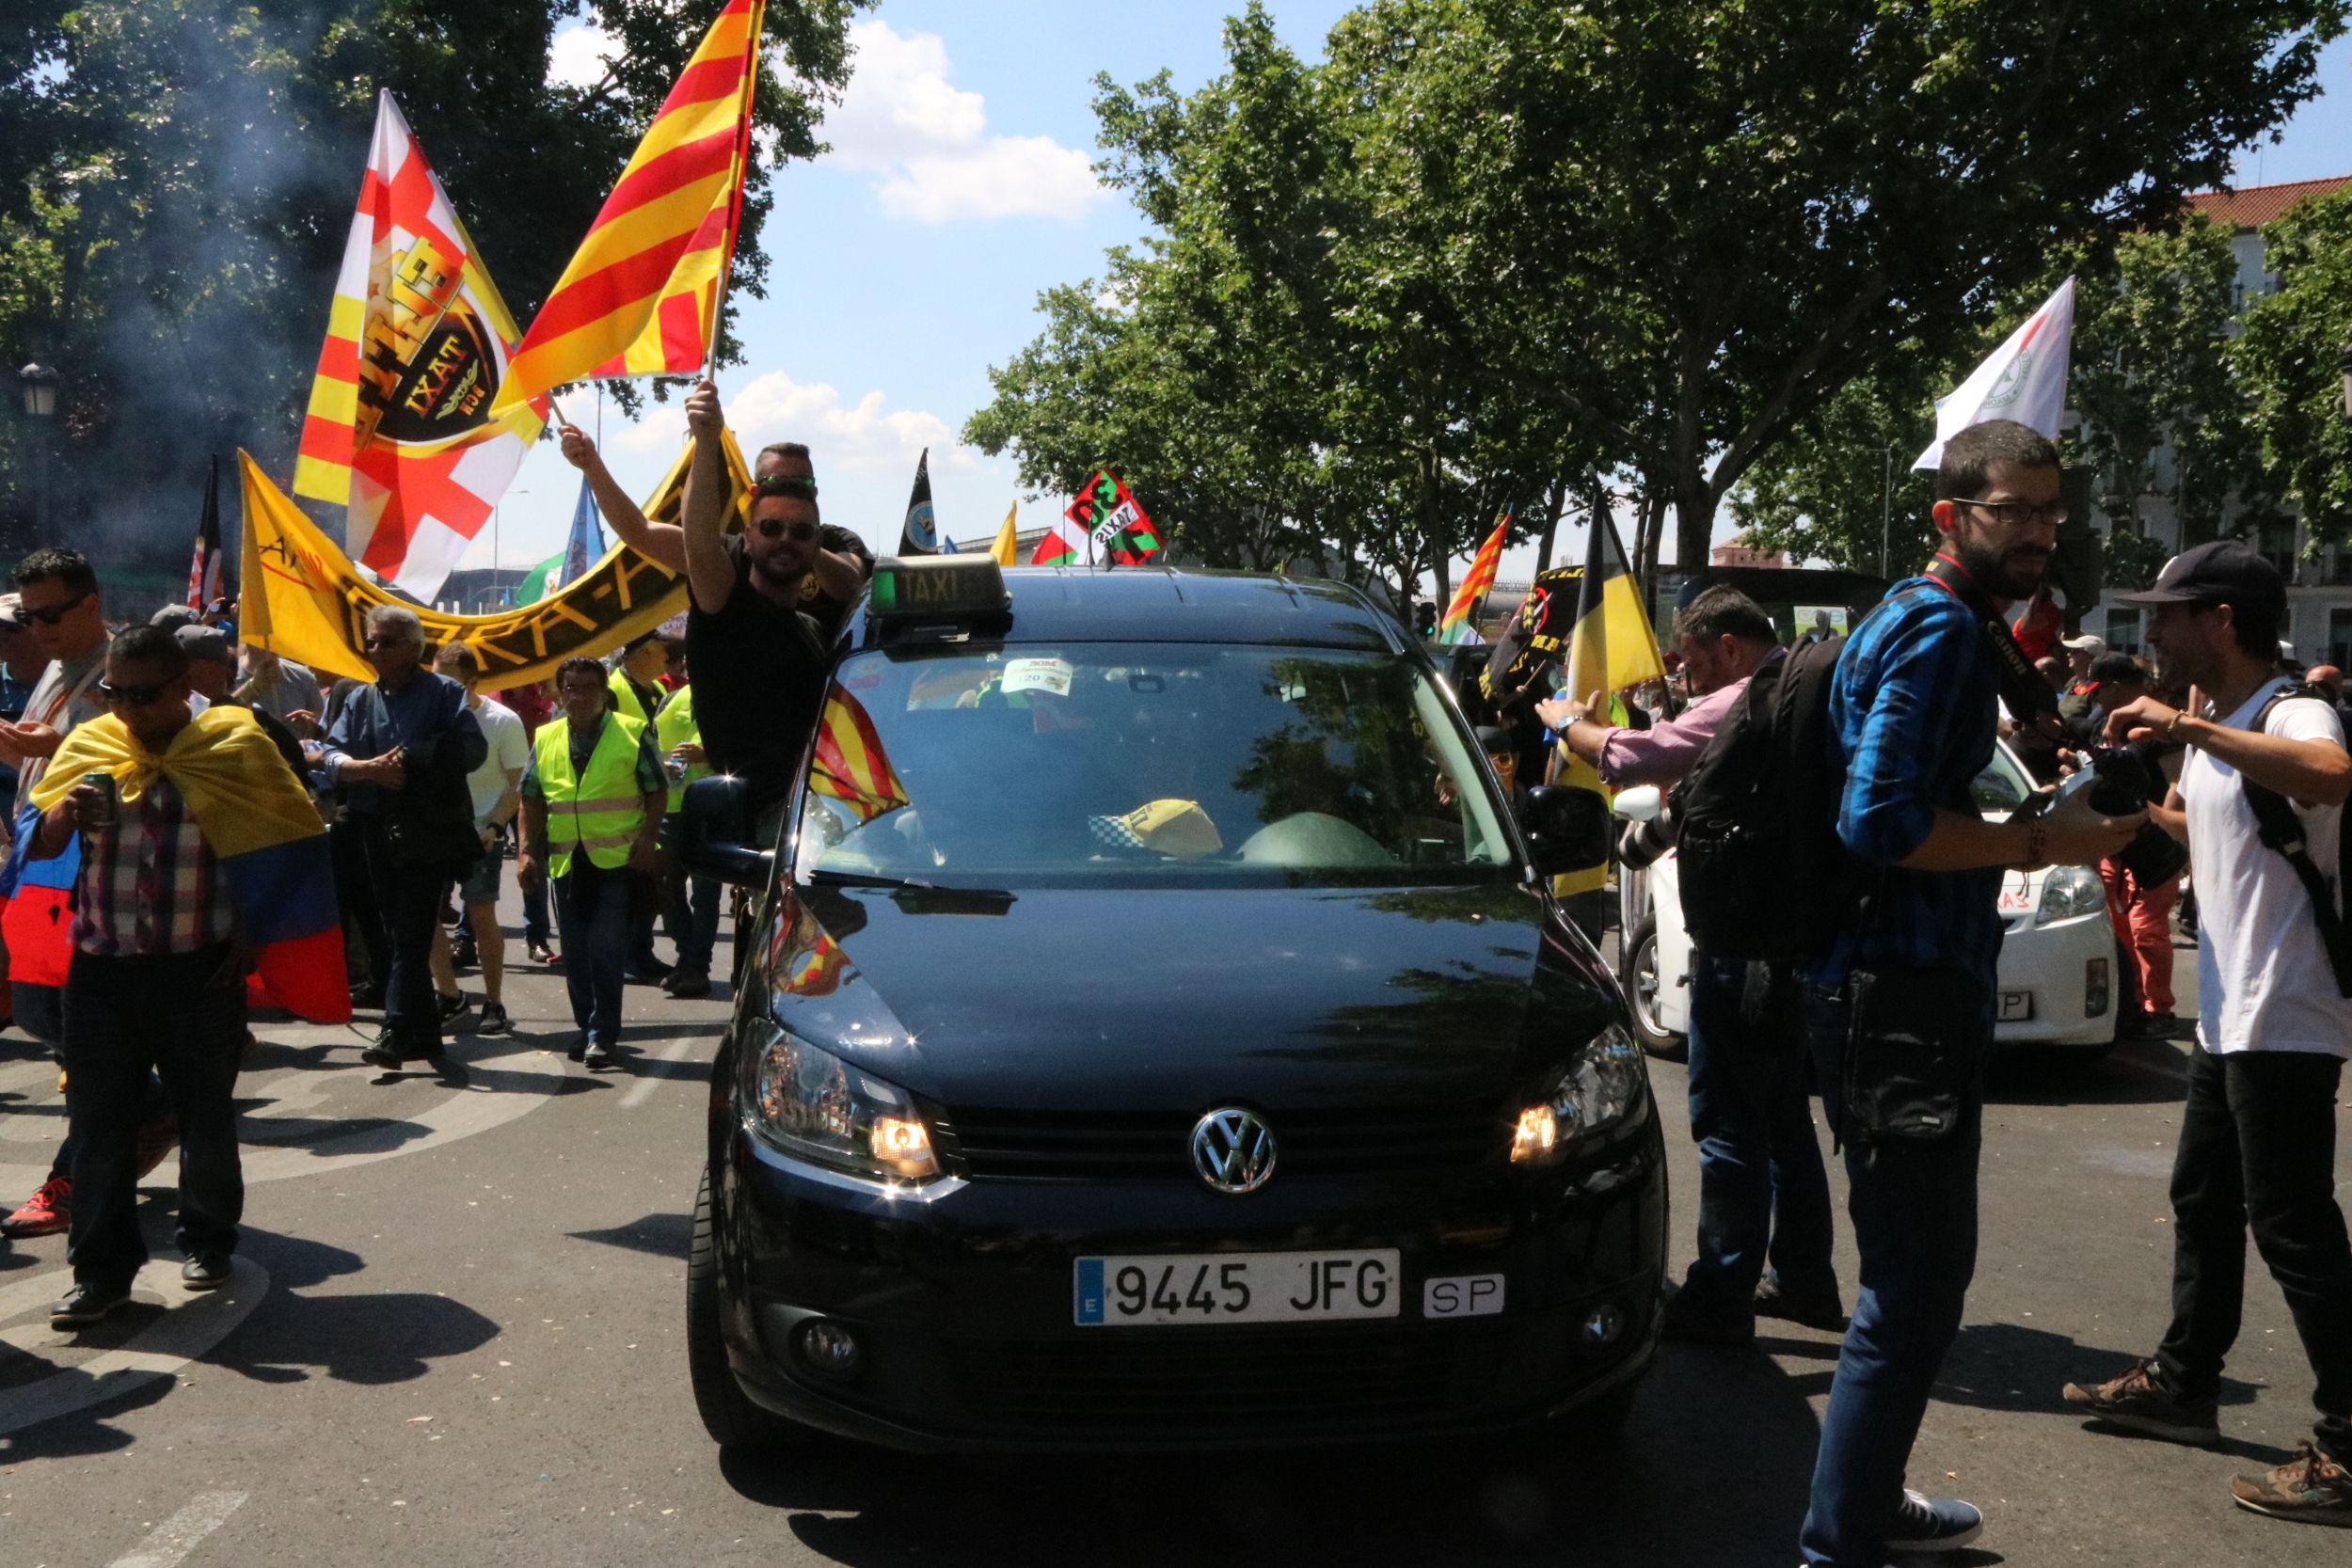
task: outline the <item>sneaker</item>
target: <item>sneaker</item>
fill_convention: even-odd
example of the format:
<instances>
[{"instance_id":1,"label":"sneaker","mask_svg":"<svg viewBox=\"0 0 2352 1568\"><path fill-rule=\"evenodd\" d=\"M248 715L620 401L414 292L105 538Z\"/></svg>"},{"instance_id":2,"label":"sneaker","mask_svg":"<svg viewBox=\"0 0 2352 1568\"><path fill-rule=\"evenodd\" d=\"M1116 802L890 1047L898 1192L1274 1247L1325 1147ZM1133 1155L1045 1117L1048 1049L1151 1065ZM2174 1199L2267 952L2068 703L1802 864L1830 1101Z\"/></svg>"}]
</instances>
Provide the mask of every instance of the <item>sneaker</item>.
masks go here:
<instances>
[{"instance_id":1,"label":"sneaker","mask_svg":"<svg viewBox=\"0 0 2352 1568\"><path fill-rule=\"evenodd\" d=\"M2152 1359L2143 1358L2134 1361L2122 1374L2097 1386L2067 1384L2061 1393L2065 1402L2107 1424L2175 1442L2199 1446L2218 1444L2217 1400L2183 1401L2161 1385Z\"/></svg>"},{"instance_id":2,"label":"sneaker","mask_svg":"<svg viewBox=\"0 0 2352 1568\"><path fill-rule=\"evenodd\" d=\"M396 1070L404 1066L408 1058L389 1028L378 1033L373 1043L360 1053L360 1060L368 1065Z\"/></svg>"},{"instance_id":3,"label":"sneaker","mask_svg":"<svg viewBox=\"0 0 2352 1568\"><path fill-rule=\"evenodd\" d=\"M1754 1317L1701 1309L1686 1287L1673 1287L1666 1299L1661 1324L1661 1337L1670 1341L1724 1346L1745 1346L1753 1342L1755 1336Z\"/></svg>"},{"instance_id":4,"label":"sneaker","mask_svg":"<svg viewBox=\"0 0 2352 1568\"><path fill-rule=\"evenodd\" d=\"M191 1255L183 1263L180 1275L184 1288L192 1291L199 1291L216 1289L228 1283L233 1272L230 1257L226 1252L209 1251Z\"/></svg>"},{"instance_id":5,"label":"sneaker","mask_svg":"<svg viewBox=\"0 0 2352 1568\"><path fill-rule=\"evenodd\" d=\"M618 1067L617 1056L611 1048L601 1041L591 1041L586 1045L582 1058L583 1064L591 1070L604 1070Z\"/></svg>"},{"instance_id":6,"label":"sneaker","mask_svg":"<svg viewBox=\"0 0 2352 1568\"><path fill-rule=\"evenodd\" d=\"M558 956L546 942L533 942L527 944L527 953L529 959L532 962L544 965L555 965L559 960Z\"/></svg>"},{"instance_id":7,"label":"sneaker","mask_svg":"<svg viewBox=\"0 0 2352 1568\"><path fill-rule=\"evenodd\" d=\"M1984 1520L1980 1511L1962 1499L1932 1497L1907 1488L1883 1544L1891 1552L1926 1553L1959 1549L1975 1541L1981 1533Z\"/></svg>"},{"instance_id":8,"label":"sneaker","mask_svg":"<svg viewBox=\"0 0 2352 1568\"><path fill-rule=\"evenodd\" d=\"M135 1143L135 1179L143 1179L156 1169L178 1146L179 1140L175 1117L167 1110L136 1129Z\"/></svg>"},{"instance_id":9,"label":"sneaker","mask_svg":"<svg viewBox=\"0 0 2352 1568\"><path fill-rule=\"evenodd\" d=\"M485 1002L480 1009L476 1025L476 1033L485 1036L505 1034L512 1024L508 1015L501 1004L496 1002Z\"/></svg>"},{"instance_id":10,"label":"sneaker","mask_svg":"<svg viewBox=\"0 0 2352 1568\"><path fill-rule=\"evenodd\" d=\"M2352 1528L2352 1473L2306 1441L2298 1444L2296 1460L2265 1472L2238 1475L2230 1485L2237 1506L2276 1518L2338 1528Z\"/></svg>"},{"instance_id":11,"label":"sneaker","mask_svg":"<svg viewBox=\"0 0 2352 1568\"><path fill-rule=\"evenodd\" d=\"M1784 1293L1775 1278L1768 1275L1759 1283L1753 1297L1756 1314L1759 1317L1773 1318L1829 1332L1840 1332L1846 1327L1846 1318L1840 1300L1834 1291L1826 1296L1794 1295Z\"/></svg>"},{"instance_id":12,"label":"sneaker","mask_svg":"<svg viewBox=\"0 0 2352 1568\"><path fill-rule=\"evenodd\" d=\"M452 995L437 995L437 1019L441 1026L446 1027L468 1012L471 1006L470 1000L461 991Z\"/></svg>"},{"instance_id":13,"label":"sneaker","mask_svg":"<svg viewBox=\"0 0 2352 1568\"><path fill-rule=\"evenodd\" d=\"M131 1300L126 1287L108 1287L84 1282L78 1282L48 1308L52 1328L72 1327L97 1323Z\"/></svg>"},{"instance_id":14,"label":"sneaker","mask_svg":"<svg viewBox=\"0 0 2352 1568\"><path fill-rule=\"evenodd\" d=\"M469 935L453 943L452 958L453 967L458 969L478 969L478 951L475 940Z\"/></svg>"},{"instance_id":15,"label":"sneaker","mask_svg":"<svg viewBox=\"0 0 2352 1568\"><path fill-rule=\"evenodd\" d=\"M70 1229L72 1185L69 1176L52 1176L24 1204L0 1222L0 1237L15 1240L62 1233Z\"/></svg>"},{"instance_id":16,"label":"sneaker","mask_svg":"<svg viewBox=\"0 0 2352 1568\"><path fill-rule=\"evenodd\" d=\"M710 991L710 984L707 969L680 967L673 971L664 984L664 990L672 996L682 999L707 998Z\"/></svg>"}]
</instances>

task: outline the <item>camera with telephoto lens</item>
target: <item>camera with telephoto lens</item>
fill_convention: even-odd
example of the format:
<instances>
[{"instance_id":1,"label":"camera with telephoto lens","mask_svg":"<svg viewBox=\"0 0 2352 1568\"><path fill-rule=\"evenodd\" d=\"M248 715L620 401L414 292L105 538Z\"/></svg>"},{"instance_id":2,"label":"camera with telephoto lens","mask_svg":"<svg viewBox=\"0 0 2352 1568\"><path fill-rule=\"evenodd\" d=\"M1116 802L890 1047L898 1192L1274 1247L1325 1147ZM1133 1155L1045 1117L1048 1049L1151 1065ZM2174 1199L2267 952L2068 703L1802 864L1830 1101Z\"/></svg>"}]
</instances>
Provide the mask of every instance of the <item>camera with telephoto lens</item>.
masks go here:
<instances>
[{"instance_id":1,"label":"camera with telephoto lens","mask_svg":"<svg viewBox=\"0 0 2352 1568\"><path fill-rule=\"evenodd\" d=\"M2105 817L2122 817L2142 812L2163 798L2169 786L2158 763L2165 748L2150 742L2137 742L2094 752L2078 770L2051 792L2035 794L2016 815L2019 820L2044 816L2076 794L2086 794L2090 810ZM2143 824L2130 844L2112 859L2144 887L2171 879L2186 867L2186 847L2152 822Z\"/></svg>"},{"instance_id":2,"label":"camera with telephoto lens","mask_svg":"<svg viewBox=\"0 0 2352 1568\"><path fill-rule=\"evenodd\" d=\"M1661 801L1659 812L1647 820L1629 822L1621 833L1617 847L1617 860L1621 866L1630 869L1645 869L1676 846L1676 829L1670 799Z\"/></svg>"}]
</instances>

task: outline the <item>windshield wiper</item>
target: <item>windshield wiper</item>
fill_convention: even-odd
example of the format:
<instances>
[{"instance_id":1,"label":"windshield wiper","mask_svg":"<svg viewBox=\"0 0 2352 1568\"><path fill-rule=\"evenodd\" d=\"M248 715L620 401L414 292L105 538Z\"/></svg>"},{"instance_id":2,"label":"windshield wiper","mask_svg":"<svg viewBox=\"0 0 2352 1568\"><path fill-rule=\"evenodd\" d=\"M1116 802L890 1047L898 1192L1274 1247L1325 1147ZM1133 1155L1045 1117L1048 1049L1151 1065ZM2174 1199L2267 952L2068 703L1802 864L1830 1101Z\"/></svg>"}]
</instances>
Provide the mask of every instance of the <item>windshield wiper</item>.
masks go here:
<instances>
[{"instance_id":1,"label":"windshield wiper","mask_svg":"<svg viewBox=\"0 0 2352 1568\"><path fill-rule=\"evenodd\" d=\"M937 884L914 879L873 873L818 867L810 872L810 884L899 889L932 890Z\"/></svg>"}]
</instances>

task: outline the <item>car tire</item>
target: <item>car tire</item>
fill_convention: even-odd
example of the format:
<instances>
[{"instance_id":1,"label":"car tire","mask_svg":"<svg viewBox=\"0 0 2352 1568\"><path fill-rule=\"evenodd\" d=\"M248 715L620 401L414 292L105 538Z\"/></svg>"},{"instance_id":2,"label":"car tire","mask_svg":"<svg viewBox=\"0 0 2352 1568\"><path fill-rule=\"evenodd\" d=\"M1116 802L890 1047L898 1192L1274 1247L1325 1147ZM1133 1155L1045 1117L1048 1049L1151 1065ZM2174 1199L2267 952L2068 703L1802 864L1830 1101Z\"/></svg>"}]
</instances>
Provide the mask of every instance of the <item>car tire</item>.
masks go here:
<instances>
[{"instance_id":1,"label":"car tire","mask_svg":"<svg viewBox=\"0 0 2352 1568\"><path fill-rule=\"evenodd\" d=\"M1657 926L1655 913L1645 916L1623 946L1619 976L1627 997L1633 1032L1644 1052L1654 1058L1678 1062L1687 1058L1687 1039L1665 1029L1657 1022L1657 995L1660 982L1657 973Z\"/></svg>"},{"instance_id":2,"label":"car tire","mask_svg":"<svg viewBox=\"0 0 2352 1568\"><path fill-rule=\"evenodd\" d=\"M687 1275L687 1359L692 1397L707 1434L725 1450L772 1449L788 1442L797 1430L787 1421L754 1403L745 1396L728 1362L721 1328L720 1278L709 1170L707 1166L698 1191L691 1230Z\"/></svg>"}]
</instances>

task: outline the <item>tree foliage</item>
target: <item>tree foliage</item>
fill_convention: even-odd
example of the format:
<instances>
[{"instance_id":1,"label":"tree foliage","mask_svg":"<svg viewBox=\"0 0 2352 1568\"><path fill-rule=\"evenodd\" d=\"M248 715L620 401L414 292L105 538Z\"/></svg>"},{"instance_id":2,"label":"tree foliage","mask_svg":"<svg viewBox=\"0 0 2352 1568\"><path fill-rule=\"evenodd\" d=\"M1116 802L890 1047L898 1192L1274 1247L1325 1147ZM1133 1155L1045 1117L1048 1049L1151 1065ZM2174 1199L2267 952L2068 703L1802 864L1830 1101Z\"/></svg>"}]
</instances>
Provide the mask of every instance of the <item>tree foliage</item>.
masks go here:
<instances>
[{"instance_id":1,"label":"tree foliage","mask_svg":"<svg viewBox=\"0 0 2352 1568\"><path fill-rule=\"evenodd\" d=\"M560 274L642 132L723 0L593 0L592 17L615 41L604 79L581 87L548 80L551 36L581 0L24 0L0 25L0 331L12 366L36 357L64 371L56 509L81 534L151 554L183 550L205 455L245 445L278 471L289 467L381 87L393 91L478 243L500 289L524 322ZM804 0L768 7L768 61L755 108L763 147L779 159L812 156L823 103L848 78L847 21L866 0ZM732 286L758 294L768 263L757 227L769 205L766 169L755 161ZM29 511L21 483L9 486L0 513ZM22 445L23 421L8 420L0 439ZM12 448L0 470L12 479L25 470ZM187 520L158 529L158 510Z\"/></svg>"},{"instance_id":2,"label":"tree foliage","mask_svg":"<svg viewBox=\"0 0 2352 1568\"><path fill-rule=\"evenodd\" d=\"M2315 540L2352 541L2352 412L2344 405L2342 357L2352 346L2352 197L2342 195L2294 208L2265 230L2265 263L2280 286L2247 309L2236 355L2252 395L2251 427L2260 440L2265 469L2276 479L2280 497L2299 511Z\"/></svg>"}]
</instances>

